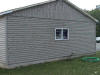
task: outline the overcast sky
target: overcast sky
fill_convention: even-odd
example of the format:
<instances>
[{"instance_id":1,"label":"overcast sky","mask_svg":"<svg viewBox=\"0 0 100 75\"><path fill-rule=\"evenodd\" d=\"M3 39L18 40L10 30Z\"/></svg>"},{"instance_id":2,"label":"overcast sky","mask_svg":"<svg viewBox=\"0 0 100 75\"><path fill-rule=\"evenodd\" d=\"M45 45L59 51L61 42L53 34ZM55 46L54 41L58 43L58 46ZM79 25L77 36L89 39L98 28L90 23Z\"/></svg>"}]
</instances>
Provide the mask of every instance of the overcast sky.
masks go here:
<instances>
[{"instance_id":1,"label":"overcast sky","mask_svg":"<svg viewBox=\"0 0 100 75\"><path fill-rule=\"evenodd\" d=\"M0 12L7 10L16 8L26 6L32 4L39 3L44 1L48 1L46 0L0 0ZM68 0L70 1L79 7L83 9L91 10L95 8L97 7L95 6L100 4L100 0Z\"/></svg>"}]
</instances>

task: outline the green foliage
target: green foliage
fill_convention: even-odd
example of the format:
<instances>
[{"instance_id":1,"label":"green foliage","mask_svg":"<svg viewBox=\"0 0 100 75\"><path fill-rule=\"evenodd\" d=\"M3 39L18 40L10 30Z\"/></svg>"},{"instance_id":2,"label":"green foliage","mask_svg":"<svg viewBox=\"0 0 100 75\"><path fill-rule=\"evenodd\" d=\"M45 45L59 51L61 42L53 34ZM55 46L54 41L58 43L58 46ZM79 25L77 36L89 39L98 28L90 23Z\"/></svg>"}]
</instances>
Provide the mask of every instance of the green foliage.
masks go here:
<instances>
[{"instance_id":1,"label":"green foliage","mask_svg":"<svg viewBox=\"0 0 100 75\"><path fill-rule=\"evenodd\" d=\"M92 15L92 16L100 21L100 10L99 9L95 9L91 11L89 11L90 15Z\"/></svg>"},{"instance_id":2,"label":"green foliage","mask_svg":"<svg viewBox=\"0 0 100 75\"><path fill-rule=\"evenodd\" d=\"M100 37L100 10L98 9L93 9L95 10L87 11L88 13L99 21L99 23L97 23L96 28L96 36L99 37Z\"/></svg>"},{"instance_id":3,"label":"green foliage","mask_svg":"<svg viewBox=\"0 0 100 75\"><path fill-rule=\"evenodd\" d=\"M99 23L96 27L96 36L99 37L100 37L100 25Z\"/></svg>"}]
</instances>

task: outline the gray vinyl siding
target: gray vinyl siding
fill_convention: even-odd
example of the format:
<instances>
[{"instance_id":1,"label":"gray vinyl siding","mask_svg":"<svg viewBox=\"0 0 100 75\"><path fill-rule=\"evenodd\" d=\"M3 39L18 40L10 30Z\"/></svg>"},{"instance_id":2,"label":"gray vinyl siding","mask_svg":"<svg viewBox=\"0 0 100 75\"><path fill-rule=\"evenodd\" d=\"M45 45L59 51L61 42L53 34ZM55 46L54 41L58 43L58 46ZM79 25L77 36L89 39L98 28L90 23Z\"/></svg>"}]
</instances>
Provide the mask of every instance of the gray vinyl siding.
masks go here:
<instances>
[{"instance_id":1,"label":"gray vinyl siding","mask_svg":"<svg viewBox=\"0 0 100 75\"><path fill-rule=\"evenodd\" d=\"M95 53L95 24L90 22L75 22L71 21L55 20L47 19L31 18L19 17L9 16L8 19L7 23L8 25L8 51L9 59L8 57L9 63L9 65L11 65L25 63L40 61L44 61L45 62L46 60L59 58L61 57L65 57L70 56L73 52L73 55L83 55L91 53ZM55 39L55 28L61 28L59 27L64 28L69 28L69 40L57 41Z\"/></svg>"},{"instance_id":2,"label":"gray vinyl siding","mask_svg":"<svg viewBox=\"0 0 100 75\"><path fill-rule=\"evenodd\" d=\"M7 64L7 60L6 56L7 52L6 47L6 17L0 17L0 67L4 65L5 64Z\"/></svg>"},{"instance_id":3,"label":"gray vinyl siding","mask_svg":"<svg viewBox=\"0 0 100 75\"><path fill-rule=\"evenodd\" d=\"M75 20L82 21L90 21L92 20L82 14L72 7L67 4L67 3L59 1L54 1L56 2L53 2L41 5L34 7L33 7L26 9L15 12L12 14L10 15L17 16L32 17L45 18L58 19L69 20L73 20L77 21Z\"/></svg>"},{"instance_id":4,"label":"gray vinyl siding","mask_svg":"<svg viewBox=\"0 0 100 75\"><path fill-rule=\"evenodd\" d=\"M72 55L73 53L73 56L77 56L89 54L92 54L96 52L96 45L95 47L96 41L95 39L96 35L96 26L94 22L90 19L85 16L73 8L63 2L52 2L52 3L41 5L34 7L26 9L19 11L13 13L8 15L7 22L7 45L8 65L11 66L16 64L17 65L27 63L34 62L32 63L42 62L40 61L44 62L47 61L51 59L55 59L59 58L68 57ZM65 40L59 41L55 40L55 28L69 28L69 40Z\"/></svg>"}]
</instances>

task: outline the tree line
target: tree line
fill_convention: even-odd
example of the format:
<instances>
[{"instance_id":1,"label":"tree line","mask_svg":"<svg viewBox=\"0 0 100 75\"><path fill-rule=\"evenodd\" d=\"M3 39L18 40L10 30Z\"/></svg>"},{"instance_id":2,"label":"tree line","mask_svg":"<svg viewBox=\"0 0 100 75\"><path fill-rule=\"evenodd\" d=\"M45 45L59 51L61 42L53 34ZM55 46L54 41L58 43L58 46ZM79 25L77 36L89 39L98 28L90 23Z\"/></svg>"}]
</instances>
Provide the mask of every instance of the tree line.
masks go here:
<instances>
[{"instance_id":1,"label":"tree line","mask_svg":"<svg viewBox=\"0 0 100 75\"><path fill-rule=\"evenodd\" d=\"M90 11L84 10L87 12L92 16L98 20L99 21L96 26L96 37L100 37L100 9L95 9Z\"/></svg>"}]
</instances>

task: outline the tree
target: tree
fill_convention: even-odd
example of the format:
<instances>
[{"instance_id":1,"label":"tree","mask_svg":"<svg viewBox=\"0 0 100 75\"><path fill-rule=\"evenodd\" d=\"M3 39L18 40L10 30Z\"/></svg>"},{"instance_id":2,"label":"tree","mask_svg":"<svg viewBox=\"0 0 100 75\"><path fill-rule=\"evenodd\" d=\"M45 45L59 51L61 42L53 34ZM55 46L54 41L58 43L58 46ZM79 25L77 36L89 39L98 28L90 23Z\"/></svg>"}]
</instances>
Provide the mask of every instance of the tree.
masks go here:
<instances>
[{"instance_id":1,"label":"tree","mask_svg":"<svg viewBox=\"0 0 100 75\"><path fill-rule=\"evenodd\" d=\"M99 37L100 37L100 10L98 9L93 9L95 10L87 11L88 13L99 21L99 23L97 23L96 28L96 36Z\"/></svg>"}]
</instances>

